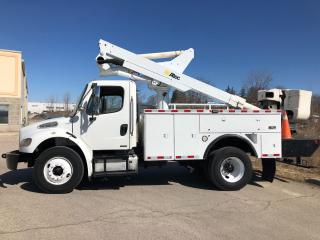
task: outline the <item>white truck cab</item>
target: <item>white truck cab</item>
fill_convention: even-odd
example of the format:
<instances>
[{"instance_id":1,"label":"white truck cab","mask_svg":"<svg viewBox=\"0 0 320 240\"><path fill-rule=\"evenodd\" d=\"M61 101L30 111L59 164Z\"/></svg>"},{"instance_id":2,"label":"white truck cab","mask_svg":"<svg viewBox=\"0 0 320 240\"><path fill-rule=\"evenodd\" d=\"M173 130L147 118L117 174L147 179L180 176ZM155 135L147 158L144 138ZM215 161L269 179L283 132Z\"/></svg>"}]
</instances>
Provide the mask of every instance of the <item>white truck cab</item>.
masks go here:
<instances>
[{"instance_id":1,"label":"white truck cab","mask_svg":"<svg viewBox=\"0 0 320 240\"><path fill-rule=\"evenodd\" d=\"M109 80L107 81L100 80L96 81L93 81L87 85L79 102L78 110L73 117L73 134L78 137L94 151L101 150L127 150L136 147L137 137L137 129L134 125L136 122L137 115L136 104L136 85L133 81L123 80L125 81L115 80L116 81ZM94 110L96 98L98 98L98 108ZM96 90L95 95L91 93Z\"/></svg>"},{"instance_id":2,"label":"white truck cab","mask_svg":"<svg viewBox=\"0 0 320 240\"><path fill-rule=\"evenodd\" d=\"M87 84L82 92L71 116L47 120L21 128L19 150L1 155L7 160L7 167L12 170L17 169L18 162L27 162L29 167L34 167L33 173L35 184L43 191L53 193L71 192L84 178L91 179L97 177L130 175L138 173L139 163L145 166L158 164L162 165L170 161L176 161L183 165L202 169L208 180L218 188L224 190L236 190L245 186L251 179L252 169L249 155L262 159L264 170L264 178L272 181L275 171L275 160L283 156L281 133L281 110L261 109L248 103L243 98L227 93L182 73L193 57L193 50L138 55L100 39L100 53L96 59L102 75L115 75L126 76L132 80L96 80ZM192 89L219 99L234 108L222 109L207 109L196 105L191 109L170 109L166 101L169 85L184 91ZM145 109L139 114L137 101L136 80L147 81L151 89L156 90L158 95L158 108ZM170 62L155 62L151 60L160 56L173 56L178 56ZM296 142L289 142L286 146L290 148Z\"/></svg>"},{"instance_id":3,"label":"white truck cab","mask_svg":"<svg viewBox=\"0 0 320 240\"><path fill-rule=\"evenodd\" d=\"M68 146L74 150L84 159L83 164L87 170L86 174L91 178L93 171L93 165L92 161L94 152L105 151L103 152L112 151L127 152L136 146L137 142L137 132L136 121L137 117L136 98L136 84L132 81L124 80L126 81L108 81L99 80L91 82L85 86L80 96L73 113L70 116L51 119L43 121L21 128L20 133L20 144L19 149L20 157L19 161L29 161L29 165L34 165L34 158L41 154L46 147L51 146ZM60 160L57 162L58 166L72 169L67 161ZM8 165L10 169L16 169L18 163L8 159ZM54 175L50 171L47 176ZM51 164L53 172L55 165Z\"/></svg>"}]
</instances>

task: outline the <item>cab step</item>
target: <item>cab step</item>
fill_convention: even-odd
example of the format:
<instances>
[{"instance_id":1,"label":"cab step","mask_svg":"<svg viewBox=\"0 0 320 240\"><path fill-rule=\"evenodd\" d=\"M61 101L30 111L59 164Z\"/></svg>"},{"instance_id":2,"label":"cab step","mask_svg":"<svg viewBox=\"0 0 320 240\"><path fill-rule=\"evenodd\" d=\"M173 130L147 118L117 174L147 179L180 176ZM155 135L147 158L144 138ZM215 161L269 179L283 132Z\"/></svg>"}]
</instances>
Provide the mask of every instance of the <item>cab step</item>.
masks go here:
<instances>
[{"instance_id":1,"label":"cab step","mask_svg":"<svg viewBox=\"0 0 320 240\"><path fill-rule=\"evenodd\" d=\"M107 154L103 153L105 154L95 154L93 160L93 177L117 176L124 176L136 174L138 173L138 159L137 155L133 154L125 154L119 155Z\"/></svg>"}]
</instances>

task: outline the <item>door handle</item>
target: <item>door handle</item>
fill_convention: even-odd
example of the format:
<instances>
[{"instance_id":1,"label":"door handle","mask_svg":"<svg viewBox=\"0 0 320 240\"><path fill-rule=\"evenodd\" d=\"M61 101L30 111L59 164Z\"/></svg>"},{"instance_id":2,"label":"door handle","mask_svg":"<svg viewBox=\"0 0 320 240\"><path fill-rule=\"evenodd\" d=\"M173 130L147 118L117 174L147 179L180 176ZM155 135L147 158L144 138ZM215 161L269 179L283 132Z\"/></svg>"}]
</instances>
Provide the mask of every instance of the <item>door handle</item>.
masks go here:
<instances>
[{"instance_id":1,"label":"door handle","mask_svg":"<svg viewBox=\"0 0 320 240\"><path fill-rule=\"evenodd\" d=\"M128 128L128 124L122 124L120 127L120 134L121 136L125 136L127 132Z\"/></svg>"}]
</instances>

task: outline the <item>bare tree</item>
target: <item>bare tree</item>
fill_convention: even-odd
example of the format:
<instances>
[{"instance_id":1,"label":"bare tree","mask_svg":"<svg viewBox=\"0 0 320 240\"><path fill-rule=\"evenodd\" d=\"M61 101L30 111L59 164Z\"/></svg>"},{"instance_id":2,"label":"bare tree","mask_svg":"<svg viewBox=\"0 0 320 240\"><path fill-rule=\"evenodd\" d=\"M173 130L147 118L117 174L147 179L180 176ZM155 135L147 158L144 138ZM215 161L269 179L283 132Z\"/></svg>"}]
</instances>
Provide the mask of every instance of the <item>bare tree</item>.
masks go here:
<instances>
[{"instance_id":1,"label":"bare tree","mask_svg":"<svg viewBox=\"0 0 320 240\"><path fill-rule=\"evenodd\" d=\"M226 92L232 94L236 94L236 92L233 86L229 86L229 84L225 90Z\"/></svg>"},{"instance_id":2,"label":"bare tree","mask_svg":"<svg viewBox=\"0 0 320 240\"><path fill-rule=\"evenodd\" d=\"M69 107L71 96L70 98L70 93L68 92L67 91L64 95L63 99L64 103L64 109L67 113L69 111Z\"/></svg>"},{"instance_id":3,"label":"bare tree","mask_svg":"<svg viewBox=\"0 0 320 240\"><path fill-rule=\"evenodd\" d=\"M49 111L53 112L54 110L54 106L56 102L56 98L52 95L50 95L50 97L48 99L48 106L47 107Z\"/></svg>"},{"instance_id":4,"label":"bare tree","mask_svg":"<svg viewBox=\"0 0 320 240\"><path fill-rule=\"evenodd\" d=\"M272 73L263 71L254 71L249 74L247 81L244 84L243 88L245 89L247 102L257 105L258 103L257 98L257 94L258 90L267 89L268 89L273 79Z\"/></svg>"},{"instance_id":5,"label":"bare tree","mask_svg":"<svg viewBox=\"0 0 320 240\"><path fill-rule=\"evenodd\" d=\"M243 87L242 87L239 92L239 96L243 98L247 97L246 96L246 89Z\"/></svg>"},{"instance_id":6,"label":"bare tree","mask_svg":"<svg viewBox=\"0 0 320 240\"><path fill-rule=\"evenodd\" d=\"M172 92L171 103L206 103L213 100L209 97L199 92L198 92L191 90L186 92L182 92L176 89ZM204 79L200 77L198 79L210 85L214 86L214 84L212 82L205 80Z\"/></svg>"},{"instance_id":7,"label":"bare tree","mask_svg":"<svg viewBox=\"0 0 320 240\"><path fill-rule=\"evenodd\" d=\"M147 99L145 103L146 105L155 106L157 103L157 96L155 93L154 95L150 95Z\"/></svg>"},{"instance_id":8,"label":"bare tree","mask_svg":"<svg viewBox=\"0 0 320 240\"><path fill-rule=\"evenodd\" d=\"M176 89L175 89L172 94L171 101L173 103L185 103L186 101L186 93L180 91Z\"/></svg>"},{"instance_id":9,"label":"bare tree","mask_svg":"<svg viewBox=\"0 0 320 240\"><path fill-rule=\"evenodd\" d=\"M172 103L206 103L211 100L210 99L209 97L199 92L193 91L191 90L186 92L182 92L176 89L173 92L171 100Z\"/></svg>"},{"instance_id":10,"label":"bare tree","mask_svg":"<svg viewBox=\"0 0 320 240\"><path fill-rule=\"evenodd\" d=\"M287 88L283 85L277 85L275 86L274 87L274 88L283 90Z\"/></svg>"}]
</instances>

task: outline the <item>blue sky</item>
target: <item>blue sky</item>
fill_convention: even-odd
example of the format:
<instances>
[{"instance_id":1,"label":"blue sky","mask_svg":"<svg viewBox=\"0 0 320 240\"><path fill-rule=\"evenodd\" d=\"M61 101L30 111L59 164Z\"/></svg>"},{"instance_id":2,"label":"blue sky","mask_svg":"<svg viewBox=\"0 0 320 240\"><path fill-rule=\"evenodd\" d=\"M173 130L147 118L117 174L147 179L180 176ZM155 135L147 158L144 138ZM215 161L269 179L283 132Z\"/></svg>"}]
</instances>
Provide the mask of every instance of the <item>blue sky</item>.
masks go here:
<instances>
[{"instance_id":1,"label":"blue sky","mask_svg":"<svg viewBox=\"0 0 320 240\"><path fill-rule=\"evenodd\" d=\"M217 87L225 89L228 84L239 89L251 71L268 71L273 73L273 85L280 85L290 88L298 88L311 90L320 95L320 1L302 0L284 0L200 1L175 1L171 0L151 1L100 0L80 1L31 1L0 0L0 48L18 50L22 51L26 63L31 101L45 101L51 95L61 99L65 92L70 92L73 98L77 97L86 82L99 78L95 60L98 50L98 39L102 38L137 53L186 49L191 47L195 48L195 58L187 70L187 74L213 82Z\"/></svg>"}]
</instances>

